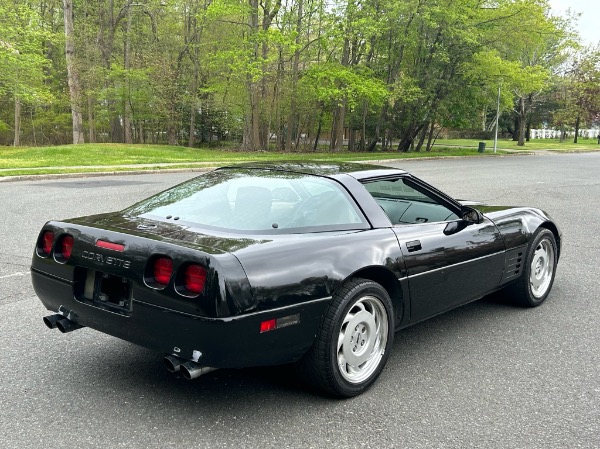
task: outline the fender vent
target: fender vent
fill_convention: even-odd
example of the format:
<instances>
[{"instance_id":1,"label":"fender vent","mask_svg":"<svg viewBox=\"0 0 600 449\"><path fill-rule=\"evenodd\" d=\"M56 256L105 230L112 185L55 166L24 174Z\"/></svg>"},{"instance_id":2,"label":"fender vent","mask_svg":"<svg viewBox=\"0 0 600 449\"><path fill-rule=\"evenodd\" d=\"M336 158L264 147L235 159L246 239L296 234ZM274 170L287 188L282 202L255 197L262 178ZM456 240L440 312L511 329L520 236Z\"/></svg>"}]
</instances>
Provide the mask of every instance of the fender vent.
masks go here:
<instances>
[{"instance_id":1,"label":"fender vent","mask_svg":"<svg viewBox=\"0 0 600 449\"><path fill-rule=\"evenodd\" d=\"M521 274L523 269L524 260L524 248L518 248L506 252L505 261L505 265L502 283L518 278Z\"/></svg>"}]
</instances>

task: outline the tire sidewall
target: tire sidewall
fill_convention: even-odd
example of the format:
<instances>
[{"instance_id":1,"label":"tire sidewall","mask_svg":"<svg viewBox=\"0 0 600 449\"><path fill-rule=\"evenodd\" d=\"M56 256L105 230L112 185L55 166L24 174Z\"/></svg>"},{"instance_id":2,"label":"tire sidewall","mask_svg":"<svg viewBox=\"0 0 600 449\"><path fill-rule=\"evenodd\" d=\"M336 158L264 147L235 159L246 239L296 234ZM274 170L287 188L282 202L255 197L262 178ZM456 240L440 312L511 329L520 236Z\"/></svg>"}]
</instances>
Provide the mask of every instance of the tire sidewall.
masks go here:
<instances>
[{"instance_id":1,"label":"tire sidewall","mask_svg":"<svg viewBox=\"0 0 600 449\"><path fill-rule=\"evenodd\" d=\"M527 253L526 266L524 272L524 280L526 289L527 299L532 305L538 305L545 301L551 290L555 279L558 257L556 240L553 233L549 230L545 228L540 228L535 234ZM532 267L531 266L536 247L545 239L548 240L551 244L553 252L554 252L552 277L544 295L540 297L535 296L532 291L530 281L529 282Z\"/></svg>"},{"instance_id":2,"label":"tire sidewall","mask_svg":"<svg viewBox=\"0 0 600 449\"><path fill-rule=\"evenodd\" d=\"M364 280L339 299L339 306L336 311L334 317L335 326L334 331L329 335L328 348L328 357L331 372L337 386L340 394L347 397L358 395L370 387L380 375L387 361L393 341L394 331L393 305L387 291L380 285L372 281ZM386 311L388 322L388 333L386 342L384 352L376 370L370 375L368 379L360 383L354 384L349 382L341 375L337 362L337 340L341 329L342 323L348 312L354 305L357 300L368 295L376 297L382 304Z\"/></svg>"}]
</instances>

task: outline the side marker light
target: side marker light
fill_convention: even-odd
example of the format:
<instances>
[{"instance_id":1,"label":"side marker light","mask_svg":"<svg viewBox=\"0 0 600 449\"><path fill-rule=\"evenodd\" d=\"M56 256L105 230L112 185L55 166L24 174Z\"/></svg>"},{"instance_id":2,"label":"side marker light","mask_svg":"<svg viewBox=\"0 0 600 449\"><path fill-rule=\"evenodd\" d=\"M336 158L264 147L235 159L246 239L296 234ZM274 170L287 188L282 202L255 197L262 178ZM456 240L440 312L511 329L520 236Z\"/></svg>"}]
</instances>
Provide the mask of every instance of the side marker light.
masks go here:
<instances>
[{"instance_id":1,"label":"side marker light","mask_svg":"<svg viewBox=\"0 0 600 449\"><path fill-rule=\"evenodd\" d=\"M262 333L273 330L279 329L300 323L300 314L295 314L279 318L267 320L260 323L260 333Z\"/></svg>"}]
</instances>

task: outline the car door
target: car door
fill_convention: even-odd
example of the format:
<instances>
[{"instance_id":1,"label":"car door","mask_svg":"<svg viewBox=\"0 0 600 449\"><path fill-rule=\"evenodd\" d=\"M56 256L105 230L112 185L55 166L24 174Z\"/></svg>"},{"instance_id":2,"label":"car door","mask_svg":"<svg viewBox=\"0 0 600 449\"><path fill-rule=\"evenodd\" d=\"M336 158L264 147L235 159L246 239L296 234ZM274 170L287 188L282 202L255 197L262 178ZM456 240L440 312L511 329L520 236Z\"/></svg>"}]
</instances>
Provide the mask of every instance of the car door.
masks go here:
<instances>
[{"instance_id":1,"label":"car door","mask_svg":"<svg viewBox=\"0 0 600 449\"><path fill-rule=\"evenodd\" d=\"M416 322L481 297L495 288L500 282L504 265L504 242L496 226L488 219L481 216L479 220L462 220L460 205L421 181L405 176L368 181L365 186L389 217L401 248L407 272L411 303L411 322Z\"/></svg>"}]
</instances>

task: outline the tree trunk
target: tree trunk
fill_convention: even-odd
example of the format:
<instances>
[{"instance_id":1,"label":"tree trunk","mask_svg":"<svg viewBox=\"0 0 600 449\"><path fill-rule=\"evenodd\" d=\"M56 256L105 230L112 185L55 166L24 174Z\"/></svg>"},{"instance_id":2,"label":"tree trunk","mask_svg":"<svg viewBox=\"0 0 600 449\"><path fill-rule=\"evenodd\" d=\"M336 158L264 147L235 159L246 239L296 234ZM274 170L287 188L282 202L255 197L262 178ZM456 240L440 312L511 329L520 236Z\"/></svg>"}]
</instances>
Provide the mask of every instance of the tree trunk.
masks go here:
<instances>
[{"instance_id":1,"label":"tree trunk","mask_svg":"<svg viewBox=\"0 0 600 449\"><path fill-rule=\"evenodd\" d=\"M434 132L435 130L435 120L432 120L429 129L428 138L426 148L426 152L430 152L432 149Z\"/></svg>"},{"instance_id":2,"label":"tree trunk","mask_svg":"<svg viewBox=\"0 0 600 449\"><path fill-rule=\"evenodd\" d=\"M73 144L77 144L84 143L83 123L81 106L80 102L81 96L81 87L79 79L79 74L75 62L74 34L73 17L73 0L63 0L64 25L65 41L65 50L67 71L68 83L69 87L72 116L73 136Z\"/></svg>"},{"instance_id":3,"label":"tree trunk","mask_svg":"<svg viewBox=\"0 0 600 449\"><path fill-rule=\"evenodd\" d=\"M15 96L14 119L14 140L13 144L15 147L20 146L21 142L20 143L21 123L21 103L19 99Z\"/></svg>"},{"instance_id":4,"label":"tree trunk","mask_svg":"<svg viewBox=\"0 0 600 449\"><path fill-rule=\"evenodd\" d=\"M360 146L360 151L365 151L366 149L366 121L368 113L368 101L364 101L363 104L362 125L361 135Z\"/></svg>"},{"instance_id":5,"label":"tree trunk","mask_svg":"<svg viewBox=\"0 0 600 449\"><path fill-rule=\"evenodd\" d=\"M343 146L344 138L344 130L347 101L348 100L344 99L338 109L337 119L335 123L335 131L334 129L335 137L335 141L333 147L334 151L341 151Z\"/></svg>"},{"instance_id":6,"label":"tree trunk","mask_svg":"<svg viewBox=\"0 0 600 449\"><path fill-rule=\"evenodd\" d=\"M198 94L197 96L199 73L199 62L198 47L196 46L194 53L193 63L194 67L193 71L192 86L191 88L192 92L192 98L190 108L189 138L188 145L191 149L195 144L195 137L196 127L195 123L196 117L196 112L198 105Z\"/></svg>"},{"instance_id":7,"label":"tree trunk","mask_svg":"<svg viewBox=\"0 0 600 449\"><path fill-rule=\"evenodd\" d=\"M347 106L347 98L345 97L334 107L334 113L335 119L333 123L331 149L336 152L341 150L343 146L345 121ZM344 40L341 62L341 66L348 67L350 64L350 41L347 36Z\"/></svg>"},{"instance_id":8,"label":"tree trunk","mask_svg":"<svg viewBox=\"0 0 600 449\"><path fill-rule=\"evenodd\" d=\"M171 123L168 128L167 135L168 133L168 144L174 146L178 144L177 139L177 130L173 123Z\"/></svg>"},{"instance_id":9,"label":"tree trunk","mask_svg":"<svg viewBox=\"0 0 600 449\"><path fill-rule=\"evenodd\" d=\"M520 96L519 101L519 106L518 110L519 120L518 125L519 123L518 132L518 146L524 146L525 144L526 115L525 98Z\"/></svg>"},{"instance_id":10,"label":"tree trunk","mask_svg":"<svg viewBox=\"0 0 600 449\"><path fill-rule=\"evenodd\" d=\"M268 52L268 46L266 41L261 42L260 31L267 33L273 20L281 7L281 0L275 0L274 4L270 1L248 0L249 12L249 42L253 42L252 55L252 61L260 66L263 72L257 81L253 76L249 71L246 76L246 85L248 92L249 105L246 117L244 136L244 147L249 150L267 149L269 141L269 121L262 118L260 105L267 97L267 87L265 74ZM259 2L263 12L262 20L259 25Z\"/></svg>"},{"instance_id":11,"label":"tree trunk","mask_svg":"<svg viewBox=\"0 0 600 449\"><path fill-rule=\"evenodd\" d=\"M383 106L376 125L375 130L375 134L371 140L368 144L366 150L370 152L374 151L381 136L381 127L385 120L387 116L388 110L388 104L389 103L385 102L384 106ZM386 142L384 137L382 140L382 151L386 151ZM385 136L385 130L383 135Z\"/></svg>"},{"instance_id":12,"label":"tree trunk","mask_svg":"<svg viewBox=\"0 0 600 449\"><path fill-rule=\"evenodd\" d=\"M296 25L296 35L295 42L296 46L293 59L292 68L292 81L290 105L290 111L288 116L285 143L285 149L289 151L292 149L292 141L294 128L297 122L297 99L296 88L298 80L300 49L301 28L303 16L303 0L298 0L298 13ZM299 132L296 128L296 133L299 134Z\"/></svg>"},{"instance_id":13,"label":"tree trunk","mask_svg":"<svg viewBox=\"0 0 600 449\"><path fill-rule=\"evenodd\" d=\"M487 105L485 105L482 114L482 131L484 131L484 133L487 129Z\"/></svg>"},{"instance_id":14,"label":"tree trunk","mask_svg":"<svg viewBox=\"0 0 600 449\"><path fill-rule=\"evenodd\" d=\"M519 116L516 112L514 115L513 126L513 130L509 129L510 134L511 133L513 142L514 141L518 141L518 132L520 124L519 123Z\"/></svg>"},{"instance_id":15,"label":"tree trunk","mask_svg":"<svg viewBox=\"0 0 600 449\"><path fill-rule=\"evenodd\" d=\"M95 143L96 141L95 120L94 107L94 98L90 95L87 96L88 120L88 141L91 143Z\"/></svg>"},{"instance_id":16,"label":"tree trunk","mask_svg":"<svg viewBox=\"0 0 600 449\"><path fill-rule=\"evenodd\" d=\"M423 124L419 125L414 124L410 124L405 131L402 136L397 150L400 152L408 152L412 148L414 148L414 140L423 127Z\"/></svg>"},{"instance_id":17,"label":"tree trunk","mask_svg":"<svg viewBox=\"0 0 600 449\"><path fill-rule=\"evenodd\" d=\"M581 119L579 115L576 117L575 126L575 132L574 139L573 143L576 144L578 143L578 137Z\"/></svg>"},{"instance_id":18,"label":"tree trunk","mask_svg":"<svg viewBox=\"0 0 600 449\"><path fill-rule=\"evenodd\" d=\"M124 49L124 66L126 77L124 81L125 85L125 93L123 113L124 141L127 145L132 143L132 118L130 88L129 72L130 66L130 33L132 17L131 15L130 8L128 8L127 15Z\"/></svg>"},{"instance_id":19,"label":"tree trunk","mask_svg":"<svg viewBox=\"0 0 600 449\"><path fill-rule=\"evenodd\" d=\"M99 17L100 29L98 33L98 45L104 64L105 69L110 73L112 66L114 45L115 33L119 24L129 12L129 8L132 6L133 0L127 0L115 16L114 0L109 0L105 2L99 2ZM121 123L121 118L117 111L115 98L108 96L106 108L108 112L110 126L109 129L110 142L124 142L123 127ZM105 83L105 88L109 89L111 84L110 78L106 78Z\"/></svg>"},{"instance_id":20,"label":"tree trunk","mask_svg":"<svg viewBox=\"0 0 600 449\"><path fill-rule=\"evenodd\" d=\"M319 141L322 129L323 114L323 110L321 109L319 114L317 130L315 136L314 144L313 149L314 152L317 152L318 148Z\"/></svg>"},{"instance_id":21,"label":"tree trunk","mask_svg":"<svg viewBox=\"0 0 600 449\"><path fill-rule=\"evenodd\" d=\"M246 129L244 135L244 145L245 149L253 151L258 150L260 137L259 96L259 86L250 73L247 73L247 80L249 107L246 117ZM258 10L258 0L249 0L250 12L249 22L250 30L254 40L253 49L253 58L256 62L259 56L259 45L257 36L259 31Z\"/></svg>"},{"instance_id":22,"label":"tree trunk","mask_svg":"<svg viewBox=\"0 0 600 449\"><path fill-rule=\"evenodd\" d=\"M356 151L356 130L354 129L350 129L349 132L348 147L348 151Z\"/></svg>"},{"instance_id":23,"label":"tree trunk","mask_svg":"<svg viewBox=\"0 0 600 449\"><path fill-rule=\"evenodd\" d=\"M419 140L416 146L416 152L420 152L426 136L427 134L428 124L422 125L422 129L419 134Z\"/></svg>"}]
</instances>

